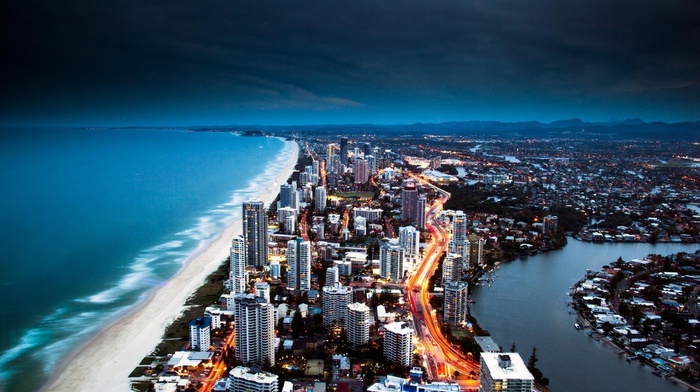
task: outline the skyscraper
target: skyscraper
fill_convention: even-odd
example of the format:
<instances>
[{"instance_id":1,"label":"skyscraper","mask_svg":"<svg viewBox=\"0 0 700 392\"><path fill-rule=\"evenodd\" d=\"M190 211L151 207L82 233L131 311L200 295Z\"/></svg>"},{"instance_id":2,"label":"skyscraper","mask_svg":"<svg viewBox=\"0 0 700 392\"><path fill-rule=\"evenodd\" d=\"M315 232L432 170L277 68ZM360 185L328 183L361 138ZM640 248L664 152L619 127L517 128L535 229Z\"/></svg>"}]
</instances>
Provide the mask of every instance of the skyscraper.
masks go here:
<instances>
[{"instance_id":1,"label":"skyscraper","mask_svg":"<svg viewBox=\"0 0 700 392\"><path fill-rule=\"evenodd\" d=\"M473 268L483 264L483 247L485 240L480 236L473 234L467 235L467 240L469 244L469 268Z\"/></svg>"},{"instance_id":2,"label":"skyscraper","mask_svg":"<svg viewBox=\"0 0 700 392\"><path fill-rule=\"evenodd\" d=\"M235 299L235 318L236 322L235 333L235 349L236 359L245 364L256 364L268 366L275 366L275 349L274 344L275 338L274 329L275 325L274 312L274 307L263 298L252 294L238 294Z\"/></svg>"},{"instance_id":3,"label":"skyscraper","mask_svg":"<svg viewBox=\"0 0 700 392\"><path fill-rule=\"evenodd\" d=\"M533 390L534 384L534 377L527 368L521 357L518 353L481 353L480 364L480 381L479 392L529 392Z\"/></svg>"},{"instance_id":4,"label":"skyscraper","mask_svg":"<svg viewBox=\"0 0 700 392\"><path fill-rule=\"evenodd\" d=\"M346 137L342 137L340 141L340 161L341 165L347 165L348 163L348 138Z\"/></svg>"},{"instance_id":5,"label":"skyscraper","mask_svg":"<svg viewBox=\"0 0 700 392\"><path fill-rule=\"evenodd\" d=\"M444 323L450 325L461 325L467 322L468 308L468 283L463 281L455 281L444 284Z\"/></svg>"},{"instance_id":6,"label":"skyscraper","mask_svg":"<svg viewBox=\"0 0 700 392\"><path fill-rule=\"evenodd\" d=\"M370 310L367 305L360 303L352 303L347 306L346 329L347 327L347 340L351 347L356 348L369 342L369 314Z\"/></svg>"},{"instance_id":7,"label":"skyscraper","mask_svg":"<svg viewBox=\"0 0 700 392\"><path fill-rule=\"evenodd\" d=\"M245 259L248 266L255 267L261 267L267 264L268 258L268 235L267 230L268 226L266 210L262 201L249 201L243 203L243 237L245 241L246 247Z\"/></svg>"},{"instance_id":8,"label":"skyscraper","mask_svg":"<svg viewBox=\"0 0 700 392\"><path fill-rule=\"evenodd\" d=\"M413 259L417 259L419 255L420 236L420 232L412 226L405 226L399 228L399 244L404 248L405 252L405 256Z\"/></svg>"},{"instance_id":9,"label":"skyscraper","mask_svg":"<svg viewBox=\"0 0 700 392\"><path fill-rule=\"evenodd\" d=\"M448 245L449 251L452 253L456 253L462 256L463 262L467 263L469 259L469 245L467 241L467 218L463 211L460 210L455 212L452 223L452 237Z\"/></svg>"},{"instance_id":10,"label":"skyscraper","mask_svg":"<svg viewBox=\"0 0 700 392\"><path fill-rule=\"evenodd\" d=\"M333 266L334 267L329 267L326 271L326 279L324 287L325 286L334 286L335 283L339 283L339 271L337 267Z\"/></svg>"},{"instance_id":11,"label":"skyscraper","mask_svg":"<svg viewBox=\"0 0 700 392\"><path fill-rule=\"evenodd\" d=\"M246 291L247 280L245 252L246 254L246 243L243 237L239 235L233 238L230 253L230 277L233 283L233 293L242 293Z\"/></svg>"},{"instance_id":12,"label":"skyscraper","mask_svg":"<svg viewBox=\"0 0 700 392\"><path fill-rule=\"evenodd\" d=\"M426 230L426 217L427 199L425 195L419 195L417 203L416 225L419 230Z\"/></svg>"},{"instance_id":13,"label":"skyscraper","mask_svg":"<svg viewBox=\"0 0 700 392\"><path fill-rule=\"evenodd\" d=\"M315 210L317 214L322 214L324 211L326 207L326 190L323 186L318 186L315 190Z\"/></svg>"},{"instance_id":14,"label":"skyscraper","mask_svg":"<svg viewBox=\"0 0 700 392\"><path fill-rule=\"evenodd\" d=\"M306 291L311 289L311 245L309 241L304 241L301 237L287 242L288 283L288 289L294 291L299 290Z\"/></svg>"},{"instance_id":15,"label":"skyscraper","mask_svg":"<svg viewBox=\"0 0 700 392\"><path fill-rule=\"evenodd\" d=\"M296 210L300 209L299 208L299 198L297 190L297 182L293 180L291 184L285 183L280 186L280 197L278 205L278 209L286 207L290 207Z\"/></svg>"},{"instance_id":16,"label":"skyscraper","mask_svg":"<svg viewBox=\"0 0 700 392\"><path fill-rule=\"evenodd\" d=\"M447 253L443 262L443 284L460 280L462 276L463 266L463 260L461 255L454 253Z\"/></svg>"},{"instance_id":17,"label":"skyscraper","mask_svg":"<svg viewBox=\"0 0 700 392\"><path fill-rule=\"evenodd\" d=\"M410 366L412 359L413 345L412 340L414 331L407 322L393 322L383 327L385 328L384 341L384 348L383 352L385 357L389 362L406 367Z\"/></svg>"},{"instance_id":18,"label":"skyscraper","mask_svg":"<svg viewBox=\"0 0 700 392\"><path fill-rule=\"evenodd\" d=\"M356 158L353 165L355 177L354 178L354 184L366 184L369 179L369 169L368 162L364 159L360 158Z\"/></svg>"},{"instance_id":19,"label":"skyscraper","mask_svg":"<svg viewBox=\"0 0 700 392\"><path fill-rule=\"evenodd\" d=\"M387 240L382 240L380 244L380 276L387 278L395 282L399 282L403 278L404 270L404 248L394 242Z\"/></svg>"},{"instance_id":20,"label":"skyscraper","mask_svg":"<svg viewBox=\"0 0 700 392\"><path fill-rule=\"evenodd\" d=\"M410 221L416 221L417 207L418 194L418 190L415 182L408 180L410 181L404 181L403 185L402 196L402 206L401 210L402 214L402 219Z\"/></svg>"},{"instance_id":21,"label":"skyscraper","mask_svg":"<svg viewBox=\"0 0 700 392\"><path fill-rule=\"evenodd\" d=\"M326 326L332 325L344 327L346 320L347 306L352 303L353 297L353 287L344 286L340 283L336 283L331 286L324 286L322 289L322 305L323 325Z\"/></svg>"}]
</instances>

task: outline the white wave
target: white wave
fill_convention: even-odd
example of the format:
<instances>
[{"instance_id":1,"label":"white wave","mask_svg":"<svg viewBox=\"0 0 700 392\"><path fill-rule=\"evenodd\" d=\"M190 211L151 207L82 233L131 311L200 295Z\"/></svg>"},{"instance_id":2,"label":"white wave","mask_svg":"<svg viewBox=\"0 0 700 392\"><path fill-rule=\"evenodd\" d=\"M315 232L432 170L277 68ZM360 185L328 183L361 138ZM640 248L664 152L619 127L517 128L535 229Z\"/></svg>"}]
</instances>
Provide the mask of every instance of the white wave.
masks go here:
<instances>
[{"instance_id":1,"label":"white wave","mask_svg":"<svg viewBox=\"0 0 700 392\"><path fill-rule=\"evenodd\" d=\"M33 328L26 331L15 346L3 352L0 356L0 379L8 379L14 372L8 369L9 363L15 360L25 353L32 351L50 339L51 332L43 328Z\"/></svg>"}]
</instances>

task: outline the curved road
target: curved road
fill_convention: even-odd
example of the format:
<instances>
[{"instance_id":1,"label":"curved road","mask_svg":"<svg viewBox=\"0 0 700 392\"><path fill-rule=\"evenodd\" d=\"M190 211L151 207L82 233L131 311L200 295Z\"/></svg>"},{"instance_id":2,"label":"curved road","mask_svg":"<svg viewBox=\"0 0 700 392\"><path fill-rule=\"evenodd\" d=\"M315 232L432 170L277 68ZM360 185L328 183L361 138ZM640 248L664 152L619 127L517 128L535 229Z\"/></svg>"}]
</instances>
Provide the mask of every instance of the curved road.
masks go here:
<instances>
[{"instance_id":1,"label":"curved road","mask_svg":"<svg viewBox=\"0 0 700 392\"><path fill-rule=\"evenodd\" d=\"M406 282L411 309L415 320L420 321L417 325L423 324L427 327L430 337L438 346L425 342L424 346L431 352L433 357L444 358L447 369L444 374L445 378L451 378L452 371L458 371L466 376L472 372L479 374L479 364L471 358L463 354L459 349L456 349L445 339L435 318L431 313L428 295L428 281L435 271L441 254L447 249L448 235L436 219L444 203L449 197L449 193L428 183L426 184L430 186L440 192L440 198L434 202L427 214L428 218L427 227L431 234L432 238L426 249L426 256L415 272ZM478 380L464 381L460 380L460 384L463 390L473 390L478 388ZM422 183L427 183L423 179L413 177Z\"/></svg>"}]
</instances>

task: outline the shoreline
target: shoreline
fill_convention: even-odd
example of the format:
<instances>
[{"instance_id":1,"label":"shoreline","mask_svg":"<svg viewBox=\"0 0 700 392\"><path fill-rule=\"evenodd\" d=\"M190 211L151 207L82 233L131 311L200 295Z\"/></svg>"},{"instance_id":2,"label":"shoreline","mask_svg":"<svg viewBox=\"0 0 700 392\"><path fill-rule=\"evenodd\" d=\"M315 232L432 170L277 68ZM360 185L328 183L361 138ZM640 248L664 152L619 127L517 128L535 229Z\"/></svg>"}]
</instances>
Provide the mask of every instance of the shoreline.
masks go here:
<instances>
[{"instance_id":1,"label":"shoreline","mask_svg":"<svg viewBox=\"0 0 700 392\"><path fill-rule=\"evenodd\" d=\"M122 392L131 390L129 375L145 356L152 352L160 342L165 329L180 315L185 306L186 301L229 256L231 238L242 233L242 217L233 221L201 250L191 255L181 269L175 275L162 285L152 290L141 303L106 326L100 331L65 357L56 368L40 391L59 391L94 390ZM287 145L279 153L287 155L284 165L268 184L260 189L255 197L265 203L267 209L279 194L279 185L287 181L293 172L298 160L299 146L295 141L283 140Z\"/></svg>"}]
</instances>

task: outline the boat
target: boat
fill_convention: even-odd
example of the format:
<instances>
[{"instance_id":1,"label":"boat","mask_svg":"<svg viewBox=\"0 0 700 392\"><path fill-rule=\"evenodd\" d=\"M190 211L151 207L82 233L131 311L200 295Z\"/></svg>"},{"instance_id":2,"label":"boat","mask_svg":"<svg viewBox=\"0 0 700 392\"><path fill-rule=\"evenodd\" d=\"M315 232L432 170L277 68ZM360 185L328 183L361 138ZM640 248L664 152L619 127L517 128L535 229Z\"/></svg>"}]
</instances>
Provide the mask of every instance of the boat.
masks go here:
<instances>
[{"instance_id":1,"label":"boat","mask_svg":"<svg viewBox=\"0 0 700 392\"><path fill-rule=\"evenodd\" d=\"M577 323L575 323L575 329L580 330L581 328L581 326Z\"/></svg>"}]
</instances>

